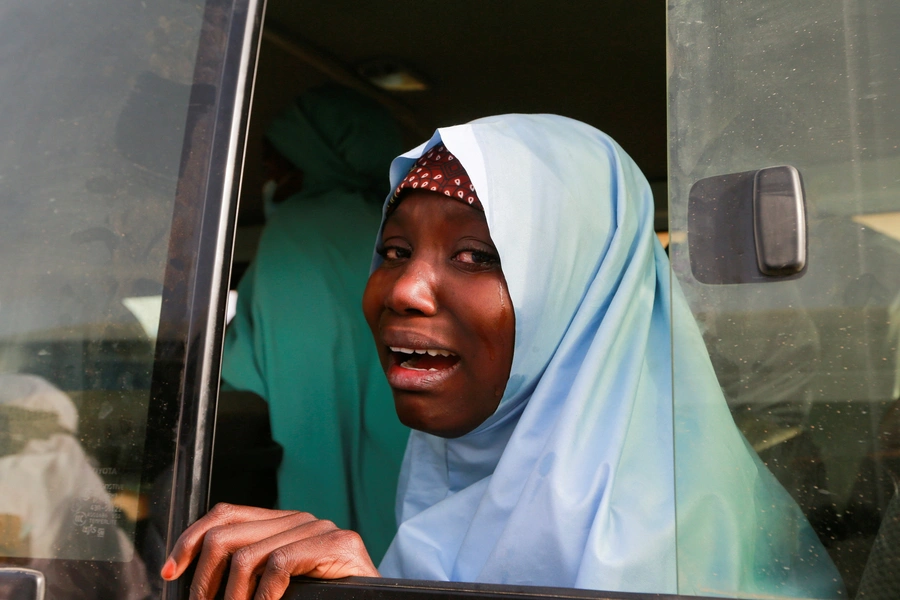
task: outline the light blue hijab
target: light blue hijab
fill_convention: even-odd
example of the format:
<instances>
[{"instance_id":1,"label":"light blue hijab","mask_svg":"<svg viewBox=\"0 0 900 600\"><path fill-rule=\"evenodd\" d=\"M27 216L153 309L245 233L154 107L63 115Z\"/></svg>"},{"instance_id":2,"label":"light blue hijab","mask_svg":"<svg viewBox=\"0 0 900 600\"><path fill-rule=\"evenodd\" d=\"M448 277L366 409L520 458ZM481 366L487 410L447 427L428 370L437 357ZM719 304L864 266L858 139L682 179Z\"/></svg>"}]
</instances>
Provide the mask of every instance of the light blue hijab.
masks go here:
<instances>
[{"instance_id":1,"label":"light blue hijab","mask_svg":"<svg viewBox=\"0 0 900 600\"><path fill-rule=\"evenodd\" d=\"M385 577L589 588L616 591L730 595L758 594L834 597L842 590L835 568L798 508L746 445L731 418L694 320L678 290L670 288L668 260L653 231L653 204L649 185L635 164L611 138L584 123L553 115L505 115L438 130L429 142L396 159L390 172L395 187L420 155L441 141L460 160L473 181L499 254L516 316L516 340L510 379L497 411L474 431L451 441L413 431L402 466L397 503L399 530L380 568ZM673 398L673 382L676 390L690 390L690 399Z\"/></svg>"}]
</instances>

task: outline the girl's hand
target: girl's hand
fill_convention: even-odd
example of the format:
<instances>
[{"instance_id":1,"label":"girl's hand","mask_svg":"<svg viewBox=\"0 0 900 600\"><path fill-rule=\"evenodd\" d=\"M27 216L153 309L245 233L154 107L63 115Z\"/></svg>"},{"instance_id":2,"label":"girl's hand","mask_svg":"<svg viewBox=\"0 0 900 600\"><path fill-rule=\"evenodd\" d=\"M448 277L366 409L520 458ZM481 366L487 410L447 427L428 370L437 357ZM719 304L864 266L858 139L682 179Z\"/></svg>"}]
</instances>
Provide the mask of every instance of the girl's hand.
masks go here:
<instances>
[{"instance_id":1,"label":"girl's hand","mask_svg":"<svg viewBox=\"0 0 900 600\"><path fill-rule=\"evenodd\" d=\"M199 553L199 557L190 591L191 599L205 599L214 597L230 564L225 596L226 600L272 600L280 598L293 575L305 575L316 578L331 579L353 576L379 577L360 536L352 531L338 529L332 522L318 519L312 514L232 505L220 503L182 533L162 569L161 576L170 581L178 578Z\"/></svg>"}]
</instances>

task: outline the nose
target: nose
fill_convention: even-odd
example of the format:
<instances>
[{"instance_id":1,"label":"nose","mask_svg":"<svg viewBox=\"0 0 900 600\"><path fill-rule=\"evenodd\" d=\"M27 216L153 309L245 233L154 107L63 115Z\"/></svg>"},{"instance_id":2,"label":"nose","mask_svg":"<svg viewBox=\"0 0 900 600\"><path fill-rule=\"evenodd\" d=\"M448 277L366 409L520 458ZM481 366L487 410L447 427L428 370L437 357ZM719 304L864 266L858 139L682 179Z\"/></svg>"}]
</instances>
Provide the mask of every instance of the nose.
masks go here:
<instances>
[{"instance_id":1,"label":"nose","mask_svg":"<svg viewBox=\"0 0 900 600\"><path fill-rule=\"evenodd\" d=\"M437 296L435 292L436 277L433 269L422 260L412 260L402 270L393 283L386 299L386 307L398 314L416 314L426 316L433 316L437 311L438 307Z\"/></svg>"}]
</instances>

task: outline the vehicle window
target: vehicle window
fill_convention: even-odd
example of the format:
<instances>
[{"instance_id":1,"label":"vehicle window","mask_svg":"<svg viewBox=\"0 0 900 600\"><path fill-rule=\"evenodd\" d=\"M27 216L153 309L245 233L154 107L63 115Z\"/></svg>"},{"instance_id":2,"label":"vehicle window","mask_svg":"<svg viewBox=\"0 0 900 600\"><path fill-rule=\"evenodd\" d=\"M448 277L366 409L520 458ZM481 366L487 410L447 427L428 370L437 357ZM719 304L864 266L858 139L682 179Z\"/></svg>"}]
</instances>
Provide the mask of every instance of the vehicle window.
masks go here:
<instances>
[{"instance_id":1,"label":"vehicle window","mask_svg":"<svg viewBox=\"0 0 900 600\"><path fill-rule=\"evenodd\" d=\"M217 191L208 182L208 166L227 157L211 157L214 112L229 84L220 85L233 9L231 2L180 0L129 3L101 0L78 2L9 0L0 4L0 88L0 282L0 565L24 565L45 573L49 598L138 598L159 590L158 572L168 533L176 434L189 441L194 422L179 423L181 400L207 384L200 380L185 383L187 344L204 342L208 310L191 310L190 300L216 302L197 282L201 250L216 240L200 243L206 194ZM225 106L223 129L228 131L232 112ZM191 489L176 503L189 505ZM200 272L216 272L209 259ZM206 227L219 228L217 213Z\"/></svg>"},{"instance_id":2,"label":"vehicle window","mask_svg":"<svg viewBox=\"0 0 900 600\"><path fill-rule=\"evenodd\" d=\"M769 579L772 595L787 595L801 583L804 562L819 562L824 596L830 583L823 559L832 561L846 597L897 589L882 566L893 555L884 540L894 534L899 470L896 460L898 382L897 324L900 289L900 235L897 227L900 121L894 108L900 94L896 25L900 17L896 3L880 1L823 4L814 2L669 2L670 177L671 257L677 284L672 296L684 295L697 320L735 424L762 461L801 509L792 520L736 514L713 525L696 519L700 505L710 510L719 498L710 495L703 504L678 492L678 482L689 480L701 466L689 460L693 450L718 434L702 428L695 412L703 406L691 382L678 377L691 358L677 355L674 364L680 593L715 594L717 590L699 588L698 555L732 538L725 528L746 526L746 535L764 534L766 552L784 553L783 573L742 573L734 576ZM805 192L808 264L802 277L723 285L701 281L693 262L692 226L698 181L788 164L799 170ZM674 330L674 348L693 326L686 314ZM734 482L733 493L762 494L759 483ZM714 472L724 459L710 456L703 465ZM775 547L791 538L794 549ZM815 535L803 537L808 526Z\"/></svg>"}]
</instances>

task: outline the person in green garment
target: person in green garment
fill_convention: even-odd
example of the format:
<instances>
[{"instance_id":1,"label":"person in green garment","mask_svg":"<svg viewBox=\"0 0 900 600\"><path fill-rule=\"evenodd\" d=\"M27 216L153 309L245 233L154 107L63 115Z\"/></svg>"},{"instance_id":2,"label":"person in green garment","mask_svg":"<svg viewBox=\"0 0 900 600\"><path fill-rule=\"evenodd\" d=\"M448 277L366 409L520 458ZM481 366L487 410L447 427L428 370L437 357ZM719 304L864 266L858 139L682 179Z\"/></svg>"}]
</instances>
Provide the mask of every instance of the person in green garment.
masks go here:
<instances>
[{"instance_id":1,"label":"person in green garment","mask_svg":"<svg viewBox=\"0 0 900 600\"><path fill-rule=\"evenodd\" d=\"M331 85L308 91L270 124L265 134L264 162L267 180L264 190L267 221L255 259L239 284L237 312L227 331L221 373L225 389L253 391L269 402L273 437L284 447L284 457L278 472L279 508L307 511L358 531L377 556L384 553L396 530L394 503L399 470L409 431L396 418L393 400L360 307L389 184L387 174L391 159L402 151L400 131L388 112L375 102L347 88Z\"/></svg>"}]
</instances>

